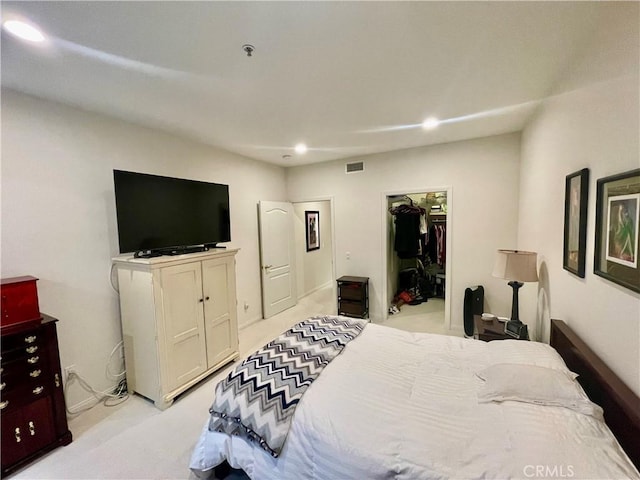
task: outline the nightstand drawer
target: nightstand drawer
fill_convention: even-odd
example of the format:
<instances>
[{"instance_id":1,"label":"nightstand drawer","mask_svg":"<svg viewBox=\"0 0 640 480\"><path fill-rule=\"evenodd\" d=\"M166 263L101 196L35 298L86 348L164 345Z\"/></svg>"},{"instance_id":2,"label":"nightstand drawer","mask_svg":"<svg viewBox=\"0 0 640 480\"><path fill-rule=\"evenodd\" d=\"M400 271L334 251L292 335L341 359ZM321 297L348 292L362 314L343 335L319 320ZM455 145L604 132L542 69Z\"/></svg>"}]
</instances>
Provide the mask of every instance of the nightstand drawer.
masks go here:
<instances>
[{"instance_id":1,"label":"nightstand drawer","mask_svg":"<svg viewBox=\"0 0 640 480\"><path fill-rule=\"evenodd\" d=\"M340 284L338 293L339 297L344 300L355 300L360 301L365 298L366 292L362 285L363 284L351 283Z\"/></svg>"},{"instance_id":2,"label":"nightstand drawer","mask_svg":"<svg viewBox=\"0 0 640 480\"><path fill-rule=\"evenodd\" d=\"M357 302L353 302L342 300L340 303L338 314L342 315L351 316L349 315L361 316L365 314L364 304Z\"/></svg>"}]
</instances>

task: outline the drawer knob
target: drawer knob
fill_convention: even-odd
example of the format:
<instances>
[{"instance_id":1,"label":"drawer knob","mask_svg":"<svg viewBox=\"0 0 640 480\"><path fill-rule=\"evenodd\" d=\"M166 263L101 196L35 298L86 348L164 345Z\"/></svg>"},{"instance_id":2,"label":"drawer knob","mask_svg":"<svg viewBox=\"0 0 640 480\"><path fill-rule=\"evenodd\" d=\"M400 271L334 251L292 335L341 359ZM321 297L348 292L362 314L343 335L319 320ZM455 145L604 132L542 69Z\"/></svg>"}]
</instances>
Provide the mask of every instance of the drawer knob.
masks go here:
<instances>
[{"instance_id":1,"label":"drawer knob","mask_svg":"<svg viewBox=\"0 0 640 480\"><path fill-rule=\"evenodd\" d=\"M37 363L39 360L39 356L34 356L27 359L27 361L28 363L33 364Z\"/></svg>"},{"instance_id":2,"label":"drawer knob","mask_svg":"<svg viewBox=\"0 0 640 480\"><path fill-rule=\"evenodd\" d=\"M26 342L24 343L32 343L36 340L36 336L34 335L30 335L32 336L25 337L24 341Z\"/></svg>"},{"instance_id":3,"label":"drawer knob","mask_svg":"<svg viewBox=\"0 0 640 480\"><path fill-rule=\"evenodd\" d=\"M30 354L34 353L38 350L38 346L31 346L26 348L26 352Z\"/></svg>"},{"instance_id":4,"label":"drawer knob","mask_svg":"<svg viewBox=\"0 0 640 480\"><path fill-rule=\"evenodd\" d=\"M35 427L33 421L29 421L28 424L31 437L35 435Z\"/></svg>"},{"instance_id":5,"label":"drawer knob","mask_svg":"<svg viewBox=\"0 0 640 480\"><path fill-rule=\"evenodd\" d=\"M18 427L16 427L14 433L16 441L16 443L20 443L21 441L21 437L20 428Z\"/></svg>"},{"instance_id":6,"label":"drawer knob","mask_svg":"<svg viewBox=\"0 0 640 480\"><path fill-rule=\"evenodd\" d=\"M29 373L30 377L35 378L37 378L43 372L39 369L38 369Z\"/></svg>"},{"instance_id":7,"label":"drawer knob","mask_svg":"<svg viewBox=\"0 0 640 480\"><path fill-rule=\"evenodd\" d=\"M3 401L1 402L0 403L0 410L1 410L7 407L9 403L9 401Z\"/></svg>"},{"instance_id":8,"label":"drawer knob","mask_svg":"<svg viewBox=\"0 0 640 480\"><path fill-rule=\"evenodd\" d=\"M44 387L40 386L38 386L32 390L32 394L33 393L37 395L41 394L44 390Z\"/></svg>"}]
</instances>

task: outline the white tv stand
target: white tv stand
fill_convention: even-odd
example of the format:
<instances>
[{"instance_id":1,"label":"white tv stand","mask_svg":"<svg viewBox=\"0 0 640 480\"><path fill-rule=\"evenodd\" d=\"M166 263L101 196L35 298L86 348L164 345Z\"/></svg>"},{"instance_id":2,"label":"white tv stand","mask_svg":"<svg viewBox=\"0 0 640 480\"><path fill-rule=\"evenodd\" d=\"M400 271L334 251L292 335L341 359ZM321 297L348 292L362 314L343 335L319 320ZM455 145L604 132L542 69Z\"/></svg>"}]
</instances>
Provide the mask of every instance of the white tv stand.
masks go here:
<instances>
[{"instance_id":1,"label":"white tv stand","mask_svg":"<svg viewBox=\"0 0 640 480\"><path fill-rule=\"evenodd\" d=\"M172 404L175 397L238 356L238 343L235 258L238 249L220 249L182 255L147 258L135 258L131 255L123 255L113 258L117 273L128 389L152 400L158 408L163 410Z\"/></svg>"}]
</instances>

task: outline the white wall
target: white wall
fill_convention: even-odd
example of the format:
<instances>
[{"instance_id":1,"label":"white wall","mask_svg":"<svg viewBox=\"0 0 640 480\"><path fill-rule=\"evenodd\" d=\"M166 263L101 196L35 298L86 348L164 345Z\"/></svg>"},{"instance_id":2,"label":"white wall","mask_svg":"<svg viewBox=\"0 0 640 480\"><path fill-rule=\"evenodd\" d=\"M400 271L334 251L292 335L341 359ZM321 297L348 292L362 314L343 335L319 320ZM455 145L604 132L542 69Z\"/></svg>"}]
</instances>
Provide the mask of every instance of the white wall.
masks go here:
<instances>
[{"instance_id":1,"label":"white wall","mask_svg":"<svg viewBox=\"0 0 640 480\"><path fill-rule=\"evenodd\" d=\"M546 100L523 134L519 222L519 247L539 252L541 280L536 289L527 284L521 291L526 309L537 308L544 336L548 337L549 317L565 320L591 347L636 393L640 395L640 295L595 275L593 271L597 179L640 167L640 102L638 73L640 66L639 4L614 2L596 27L583 55L571 67L553 95ZM585 167L590 169L587 233L586 276L582 279L562 269L565 176Z\"/></svg>"},{"instance_id":2,"label":"white wall","mask_svg":"<svg viewBox=\"0 0 640 480\"><path fill-rule=\"evenodd\" d=\"M2 90L2 277L33 275L39 278L38 286L41 310L60 319L58 326L63 366L75 364L80 374L99 390L110 388L113 383L105 377L105 365L112 350L121 338L117 295L110 285L110 260L118 251L112 172L113 168L229 184L232 237L231 245L241 249L237 256L237 290L239 305L249 302L249 310L238 309L239 324L246 324L261 317L257 214L258 199L285 201L285 174L283 169L169 135L20 94ZM68 400L72 407L89 396L80 388L69 391Z\"/></svg>"},{"instance_id":3,"label":"white wall","mask_svg":"<svg viewBox=\"0 0 640 480\"><path fill-rule=\"evenodd\" d=\"M502 281L491 277L496 248L516 247L517 225L520 138L519 133L498 136L421 148L417 148L287 169L287 187L291 201L312 197L332 196L334 202L335 228L336 276L351 275L370 277L370 308L372 320L379 321L382 317L383 264L387 261L382 245L386 227L386 193L402 191L427 191L438 190L442 187L451 187L450 207L452 248L447 257L452 263L452 278L448 279L451 296L451 324L462 331L462 311L464 290L468 285L484 284L487 294L487 300L492 310L501 314L510 313L511 289ZM345 162L365 161L365 172L345 175ZM348 251L351 259L345 258Z\"/></svg>"},{"instance_id":4,"label":"white wall","mask_svg":"<svg viewBox=\"0 0 640 480\"><path fill-rule=\"evenodd\" d=\"M294 224L296 256L297 286L298 298L303 297L329 284L334 280L332 264L333 260L333 245L331 223L331 204L329 200L323 201L297 203L293 204L294 210ZM305 211L319 211L319 219L320 249L306 252L306 230Z\"/></svg>"}]
</instances>

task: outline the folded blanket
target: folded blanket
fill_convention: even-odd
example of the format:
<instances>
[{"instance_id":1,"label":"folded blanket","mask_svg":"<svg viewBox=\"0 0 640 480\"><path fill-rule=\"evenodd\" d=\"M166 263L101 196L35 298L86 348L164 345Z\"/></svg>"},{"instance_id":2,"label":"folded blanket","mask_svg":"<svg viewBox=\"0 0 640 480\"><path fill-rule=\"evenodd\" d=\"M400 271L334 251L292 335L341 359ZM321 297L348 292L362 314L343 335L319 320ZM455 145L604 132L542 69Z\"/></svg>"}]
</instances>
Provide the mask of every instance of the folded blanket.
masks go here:
<instances>
[{"instance_id":1,"label":"folded blanket","mask_svg":"<svg viewBox=\"0 0 640 480\"><path fill-rule=\"evenodd\" d=\"M255 442L274 457L278 456L284 444L296 406L306 390L330 362L340 353L347 343L359 335L369 320L334 316L311 317L297 324L247 358L217 385L215 399L210 411L209 430L241 436Z\"/></svg>"}]
</instances>

